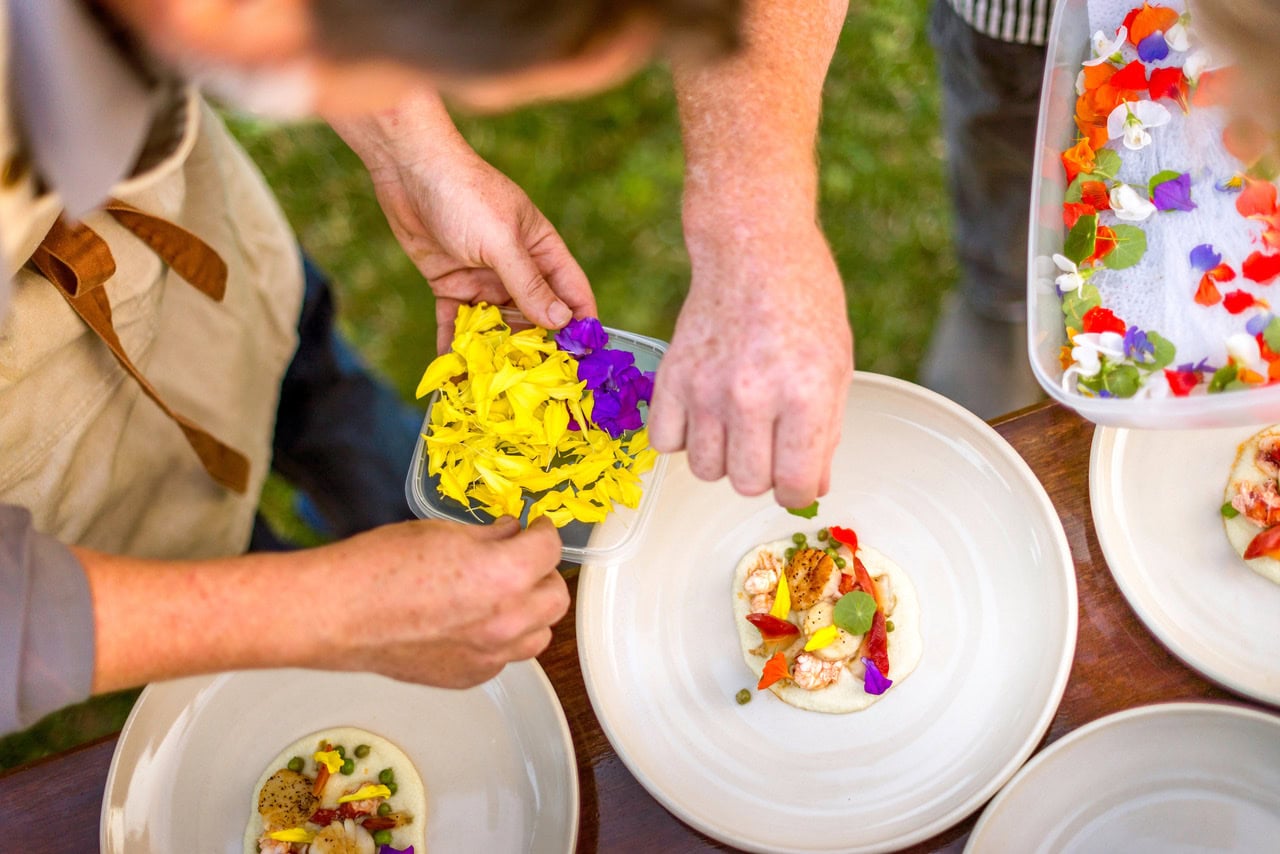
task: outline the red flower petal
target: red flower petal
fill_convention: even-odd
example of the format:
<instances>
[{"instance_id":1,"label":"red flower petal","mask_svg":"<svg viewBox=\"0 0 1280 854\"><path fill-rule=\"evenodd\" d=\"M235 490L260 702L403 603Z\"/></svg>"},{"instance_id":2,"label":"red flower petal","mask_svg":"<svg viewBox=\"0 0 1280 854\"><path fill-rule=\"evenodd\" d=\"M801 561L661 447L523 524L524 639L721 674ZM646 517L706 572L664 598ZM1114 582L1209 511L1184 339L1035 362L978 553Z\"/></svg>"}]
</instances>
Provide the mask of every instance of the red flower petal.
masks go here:
<instances>
[{"instance_id":1,"label":"red flower petal","mask_svg":"<svg viewBox=\"0 0 1280 854\"><path fill-rule=\"evenodd\" d=\"M1096 211L1111 209L1108 189L1103 181L1086 181L1081 185L1082 195L1082 203L1091 207Z\"/></svg>"},{"instance_id":2,"label":"red flower petal","mask_svg":"<svg viewBox=\"0 0 1280 854\"><path fill-rule=\"evenodd\" d=\"M1184 73L1181 68L1171 66L1154 70L1150 75L1149 92L1152 99L1170 98L1179 104L1185 112L1188 107L1189 86Z\"/></svg>"},{"instance_id":3,"label":"red flower petal","mask_svg":"<svg viewBox=\"0 0 1280 854\"><path fill-rule=\"evenodd\" d=\"M1083 332L1088 333L1115 332L1119 334L1124 334L1127 328L1126 324L1109 309L1099 306L1095 306L1087 311L1082 318Z\"/></svg>"},{"instance_id":4,"label":"red flower petal","mask_svg":"<svg viewBox=\"0 0 1280 854\"><path fill-rule=\"evenodd\" d=\"M1083 216L1096 215L1097 211L1090 205L1082 203L1064 203L1064 224L1068 230L1074 227L1077 221Z\"/></svg>"},{"instance_id":5,"label":"red flower petal","mask_svg":"<svg viewBox=\"0 0 1280 854\"><path fill-rule=\"evenodd\" d=\"M1236 277L1236 272L1228 264L1222 263L1206 272L1206 276L1217 282L1228 282L1233 281Z\"/></svg>"},{"instance_id":6,"label":"red flower petal","mask_svg":"<svg viewBox=\"0 0 1280 854\"><path fill-rule=\"evenodd\" d=\"M1280 273L1280 254L1264 254L1255 250L1242 264L1242 272L1245 277L1260 284L1270 284Z\"/></svg>"},{"instance_id":7,"label":"red flower petal","mask_svg":"<svg viewBox=\"0 0 1280 854\"><path fill-rule=\"evenodd\" d=\"M1094 253L1085 261L1085 266L1100 262L1115 249L1118 243L1115 233L1112 229L1106 226L1098 226Z\"/></svg>"},{"instance_id":8,"label":"red flower petal","mask_svg":"<svg viewBox=\"0 0 1280 854\"><path fill-rule=\"evenodd\" d=\"M1277 188L1273 183L1246 177L1244 188L1237 197L1236 206L1239 213L1247 218L1274 216L1277 212Z\"/></svg>"},{"instance_id":9,"label":"red flower petal","mask_svg":"<svg viewBox=\"0 0 1280 854\"><path fill-rule=\"evenodd\" d=\"M1139 60L1133 60L1113 76L1109 81L1111 85L1121 89L1132 90L1147 90L1149 85L1145 65Z\"/></svg>"},{"instance_id":10,"label":"red flower petal","mask_svg":"<svg viewBox=\"0 0 1280 854\"><path fill-rule=\"evenodd\" d=\"M1256 300L1252 295L1242 290L1235 290L1225 295L1223 299L1223 306L1227 312L1233 315L1239 314L1255 304Z\"/></svg>"},{"instance_id":11,"label":"red flower petal","mask_svg":"<svg viewBox=\"0 0 1280 854\"><path fill-rule=\"evenodd\" d=\"M1199 381L1195 372L1166 369L1164 373L1173 394L1178 397L1187 396Z\"/></svg>"},{"instance_id":12,"label":"red flower petal","mask_svg":"<svg viewBox=\"0 0 1280 854\"><path fill-rule=\"evenodd\" d=\"M1210 276L1206 273L1201 279L1196 293L1194 299L1196 303L1206 307L1214 305L1221 301L1221 296L1217 287Z\"/></svg>"},{"instance_id":13,"label":"red flower petal","mask_svg":"<svg viewBox=\"0 0 1280 854\"><path fill-rule=\"evenodd\" d=\"M1074 181L1077 175L1083 172L1089 175L1094 170L1096 163L1094 150L1091 146L1088 139L1082 139L1061 155L1068 182Z\"/></svg>"}]
</instances>

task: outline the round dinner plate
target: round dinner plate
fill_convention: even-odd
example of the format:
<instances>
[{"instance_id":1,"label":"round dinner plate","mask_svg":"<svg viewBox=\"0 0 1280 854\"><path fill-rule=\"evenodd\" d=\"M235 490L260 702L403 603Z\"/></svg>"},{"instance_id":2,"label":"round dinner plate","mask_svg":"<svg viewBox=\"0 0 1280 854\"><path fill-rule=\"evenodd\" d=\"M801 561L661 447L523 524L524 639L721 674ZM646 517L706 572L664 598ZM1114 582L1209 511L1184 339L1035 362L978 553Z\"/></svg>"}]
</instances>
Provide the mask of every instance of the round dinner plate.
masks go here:
<instances>
[{"instance_id":1,"label":"round dinner plate","mask_svg":"<svg viewBox=\"0 0 1280 854\"><path fill-rule=\"evenodd\" d=\"M243 853L243 838L259 776L282 749L311 732L335 726L355 725L385 737L406 751L422 775L427 795L427 839L429 852L521 852L563 854L574 851L577 837L579 794L574 753L565 717L550 683L534 661L508 665L499 676L478 687L460 692L412 685L369 674L292 670L246 671L153 684L143 692L121 734L108 776L101 821L101 847L104 854L171 854L175 852Z\"/></svg>"},{"instance_id":2,"label":"round dinner plate","mask_svg":"<svg viewBox=\"0 0 1280 854\"><path fill-rule=\"evenodd\" d=\"M1250 427L1187 431L1139 431L1099 427L1094 434L1089 475L1092 512L1099 543L1118 586L1144 624L1173 653L1196 670L1233 691L1273 705L1280 705L1280 588L1247 567L1228 542L1219 513L1228 477L1240 444L1266 425Z\"/></svg>"},{"instance_id":3,"label":"round dinner plate","mask_svg":"<svg viewBox=\"0 0 1280 854\"><path fill-rule=\"evenodd\" d=\"M682 456L672 459L647 536L637 556L618 564L583 566L577 609L579 656L592 704L614 748L643 786L677 817L718 840L756 852L891 851L935 835L980 807L1028 757L1048 726L1063 693L1074 651L1077 607L1074 571L1063 529L1046 494L1026 464L991 427L933 392L887 377L858 373L852 386L830 490L814 520L789 515L768 495L746 499L725 483L695 480ZM731 584L738 560L758 544L835 524L854 528L862 541L889 556L912 578L919 597L924 651L917 669L868 710L853 715L829 715L799 710L762 691L740 706L734 696L757 681L743 662L732 609Z\"/></svg>"},{"instance_id":4,"label":"round dinner plate","mask_svg":"<svg viewBox=\"0 0 1280 854\"><path fill-rule=\"evenodd\" d=\"M1124 852L1128 854L1168 854L1172 852L1273 852L1280 835L1280 718L1255 710L1221 704L1173 703L1131 709L1094 721L1059 740L1029 762L992 801L970 835L965 854Z\"/></svg>"}]
</instances>

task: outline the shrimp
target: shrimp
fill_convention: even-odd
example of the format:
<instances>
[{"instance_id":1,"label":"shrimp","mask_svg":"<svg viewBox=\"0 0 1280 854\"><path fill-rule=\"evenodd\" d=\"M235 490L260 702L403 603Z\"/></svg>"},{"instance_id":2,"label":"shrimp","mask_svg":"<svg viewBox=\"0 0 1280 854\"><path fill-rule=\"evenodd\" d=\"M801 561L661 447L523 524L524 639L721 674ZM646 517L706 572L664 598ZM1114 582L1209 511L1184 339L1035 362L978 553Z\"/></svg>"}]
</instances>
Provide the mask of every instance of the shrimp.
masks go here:
<instances>
[{"instance_id":1,"label":"shrimp","mask_svg":"<svg viewBox=\"0 0 1280 854\"><path fill-rule=\"evenodd\" d=\"M272 839L268 834L264 834L257 840L258 848L260 854L292 854L293 850L292 843Z\"/></svg>"},{"instance_id":2,"label":"shrimp","mask_svg":"<svg viewBox=\"0 0 1280 854\"><path fill-rule=\"evenodd\" d=\"M752 613L767 613L773 608L781 569L775 557L767 552L763 552L756 564L748 573L744 581L744 591L750 598L750 609Z\"/></svg>"},{"instance_id":3,"label":"shrimp","mask_svg":"<svg viewBox=\"0 0 1280 854\"><path fill-rule=\"evenodd\" d=\"M1280 491L1274 481L1269 481L1260 486L1252 485L1242 481L1235 485L1236 494L1231 500L1231 505L1255 525L1265 528L1280 524Z\"/></svg>"},{"instance_id":4,"label":"shrimp","mask_svg":"<svg viewBox=\"0 0 1280 854\"><path fill-rule=\"evenodd\" d=\"M811 653L803 652L796 657L792 667L791 677L797 686L806 690L817 690L834 684L839 678L844 665L840 662L833 662L825 661Z\"/></svg>"},{"instance_id":5,"label":"shrimp","mask_svg":"<svg viewBox=\"0 0 1280 854\"><path fill-rule=\"evenodd\" d=\"M1274 436L1268 436L1259 442L1255 458L1255 465L1272 479L1280 478L1280 437Z\"/></svg>"},{"instance_id":6,"label":"shrimp","mask_svg":"<svg viewBox=\"0 0 1280 854\"><path fill-rule=\"evenodd\" d=\"M351 819L347 819L342 822L334 822L319 832L310 844L309 854L374 854L376 846L370 833Z\"/></svg>"},{"instance_id":7,"label":"shrimp","mask_svg":"<svg viewBox=\"0 0 1280 854\"><path fill-rule=\"evenodd\" d=\"M355 814L363 815L374 813L384 798L378 797L373 797L362 800L347 803L346 805L349 811ZM353 794L359 790L360 786L344 792L344 796Z\"/></svg>"}]
</instances>

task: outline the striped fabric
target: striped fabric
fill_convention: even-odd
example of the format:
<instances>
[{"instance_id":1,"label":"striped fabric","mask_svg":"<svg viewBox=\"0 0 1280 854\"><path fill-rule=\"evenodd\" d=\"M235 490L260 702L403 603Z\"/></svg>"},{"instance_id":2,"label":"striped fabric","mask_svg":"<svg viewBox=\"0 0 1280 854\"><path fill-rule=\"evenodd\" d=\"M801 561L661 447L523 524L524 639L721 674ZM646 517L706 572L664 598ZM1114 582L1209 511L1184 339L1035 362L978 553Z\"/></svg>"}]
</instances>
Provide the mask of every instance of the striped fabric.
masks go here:
<instances>
[{"instance_id":1,"label":"striped fabric","mask_svg":"<svg viewBox=\"0 0 1280 854\"><path fill-rule=\"evenodd\" d=\"M984 35L1009 42L1042 45L1046 42L1050 18L1053 10L1053 0L948 0L960 15L972 26Z\"/></svg>"}]
</instances>

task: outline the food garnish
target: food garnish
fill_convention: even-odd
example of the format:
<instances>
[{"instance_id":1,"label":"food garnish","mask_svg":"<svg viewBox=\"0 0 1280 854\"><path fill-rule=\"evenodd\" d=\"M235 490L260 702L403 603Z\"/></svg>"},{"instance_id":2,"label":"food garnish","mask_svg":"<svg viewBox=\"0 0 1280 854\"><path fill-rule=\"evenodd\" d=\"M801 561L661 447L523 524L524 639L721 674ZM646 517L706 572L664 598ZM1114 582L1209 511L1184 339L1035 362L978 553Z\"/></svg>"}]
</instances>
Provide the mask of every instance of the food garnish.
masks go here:
<instances>
[{"instance_id":1,"label":"food garnish","mask_svg":"<svg viewBox=\"0 0 1280 854\"><path fill-rule=\"evenodd\" d=\"M816 499L812 504L799 508L787 508L787 512L795 516L808 519L812 519L818 514L819 503Z\"/></svg>"},{"instance_id":2,"label":"food garnish","mask_svg":"<svg viewBox=\"0 0 1280 854\"><path fill-rule=\"evenodd\" d=\"M845 594L836 602L833 617L834 625L854 635L862 635L870 629L878 606L874 597L861 590L854 590Z\"/></svg>"},{"instance_id":3,"label":"food garnish","mask_svg":"<svg viewBox=\"0 0 1280 854\"><path fill-rule=\"evenodd\" d=\"M1280 524L1267 529L1255 536L1246 549L1243 556L1247 560L1263 557L1280 558Z\"/></svg>"},{"instance_id":4,"label":"food garnish","mask_svg":"<svg viewBox=\"0 0 1280 854\"><path fill-rule=\"evenodd\" d=\"M781 619L771 614L760 614L756 613L748 615L746 619L760 631L763 640L768 644L789 637L793 637L799 634L799 628L789 621Z\"/></svg>"},{"instance_id":5,"label":"food garnish","mask_svg":"<svg viewBox=\"0 0 1280 854\"><path fill-rule=\"evenodd\" d=\"M757 685L757 690L766 689L781 680L790 677L789 667L785 655L781 652L777 652L765 663L762 675Z\"/></svg>"}]
</instances>

